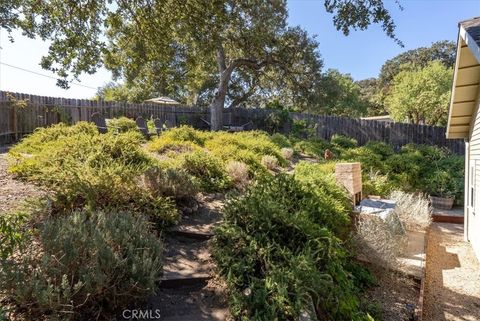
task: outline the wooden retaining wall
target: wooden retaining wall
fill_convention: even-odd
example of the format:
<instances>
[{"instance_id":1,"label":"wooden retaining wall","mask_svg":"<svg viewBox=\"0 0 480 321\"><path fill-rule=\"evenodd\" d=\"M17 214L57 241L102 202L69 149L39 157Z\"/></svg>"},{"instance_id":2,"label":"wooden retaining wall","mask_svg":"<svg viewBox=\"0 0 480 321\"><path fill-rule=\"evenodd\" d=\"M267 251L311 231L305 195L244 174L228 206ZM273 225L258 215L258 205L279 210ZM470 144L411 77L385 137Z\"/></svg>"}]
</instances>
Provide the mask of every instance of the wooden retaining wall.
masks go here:
<instances>
[{"instance_id":1,"label":"wooden retaining wall","mask_svg":"<svg viewBox=\"0 0 480 321\"><path fill-rule=\"evenodd\" d=\"M9 93L0 91L0 145L14 142L33 131L38 127L44 127L61 122L70 123L75 123L79 121L89 121L92 113L97 112L103 113L107 119L122 116L133 118L140 116L147 118L159 118L164 121L168 120L175 125L187 124L200 129L208 129L208 125L201 119L209 120L209 109L179 105L139 104L116 102L107 102L99 100L71 99L39 96L17 93ZM391 144L397 148L409 143L434 145L447 148L457 154L464 154L464 140L446 140L444 127L398 123L389 123L370 120L364 120L342 117L296 113L290 113L290 117L297 121L301 120L313 127L318 138L329 139L335 134L341 134L355 138L361 146L369 141L381 141ZM224 111L224 124L241 125L251 121L251 128L265 130L269 129L265 120L273 111L266 109L254 109L237 108ZM292 124L285 124L281 131L286 134L292 130Z\"/></svg>"}]
</instances>

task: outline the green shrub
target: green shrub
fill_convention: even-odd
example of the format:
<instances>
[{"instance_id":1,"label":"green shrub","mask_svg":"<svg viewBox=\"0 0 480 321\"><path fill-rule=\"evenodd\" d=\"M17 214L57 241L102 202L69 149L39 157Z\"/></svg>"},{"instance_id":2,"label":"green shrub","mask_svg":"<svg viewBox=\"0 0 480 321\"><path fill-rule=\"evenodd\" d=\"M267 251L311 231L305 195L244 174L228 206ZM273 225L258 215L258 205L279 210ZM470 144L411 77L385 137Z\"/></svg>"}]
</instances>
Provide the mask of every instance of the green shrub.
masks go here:
<instances>
[{"instance_id":1,"label":"green shrub","mask_svg":"<svg viewBox=\"0 0 480 321\"><path fill-rule=\"evenodd\" d=\"M0 259L5 259L13 253L15 249L22 245L25 240L26 234L27 233L24 226L29 217L28 213L21 211L11 213L4 213L0 214Z\"/></svg>"},{"instance_id":2,"label":"green shrub","mask_svg":"<svg viewBox=\"0 0 480 321\"><path fill-rule=\"evenodd\" d=\"M22 308L32 317L43 315L50 319L71 320L76 319L80 320L95 319L115 314L134 300L144 298L154 293L155 285L162 271L162 244L150 231L150 225L142 216L130 214L126 212L97 212L89 213L82 211L73 213L65 217L50 219L39 227L37 240L15 260L4 261L0 273L2 292Z\"/></svg>"},{"instance_id":3,"label":"green shrub","mask_svg":"<svg viewBox=\"0 0 480 321\"><path fill-rule=\"evenodd\" d=\"M322 159L324 158L325 149L329 149L333 152L334 156L338 156L339 153L335 146L324 140L316 138L305 140L301 140L295 143L294 150L298 153L306 154L306 155L317 158Z\"/></svg>"},{"instance_id":4,"label":"green shrub","mask_svg":"<svg viewBox=\"0 0 480 321\"><path fill-rule=\"evenodd\" d=\"M115 118L108 120L107 125L109 128L110 126L112 130L115 130L122 133L133 130L133 131L137 131L137 126L135 121L126 117L118 117L120 118Z\"/></svg>"},{"instance_id":5,"label":"green shrub","mask_svg":"<svg viewBox=\"0 0 480 321\"><path fill-rule=\"evenodd\" d=\"M141 135L132 131L115 135L110 133L101 135L97 133L91 134L78 134L74 136L64 136L44 144L42 149L33 154L27 155L20 153L31 140L37 140L35 133L11 150L9 155L12 160L10 171L20 177L46 187L53 192L54 206L54 212L62 212L86 206L92 209L112 208L133 210L149 215L162 225L172 223L176 218L176 211L171 201L163 197L155 197L138 186L138 179L149 168L156 164L140 147Z\"/></svg>"},{"instance_id":6,"label":"green shrub","mask_svg":"<svg viewBox=\"0 0 480 321\"><path fill-rule=\"evenodd\" d=\"M388 175L383 175L376 171L371 170L363 173L362 178L362 192L364 196L373 195L384 197L388 197L394 189L399 188L395 184L389 177Z\"/></svg>"},{"instance_id":7,"label":"green shrub","mask_svg":"<svg viewBox=\"0 0 480 321\"><path fill-rule=\"evenodd\" d=\"M230 302L232 315L239 320L296 320L312 299L319 314L323 320L366 320L366 314L361 311L357 294L359 289L355 287L351 272L347 270L347 253L340 240L333 231L344 228L345 223L319 201L317 195L311 192L310 184L299 182L289 175L281 174L275 177L265 177L247 191L245 195L229 200L224 212L224 220L216 231L215 249L214 253L220 272L226 279L231 292ZM324 185L317 188L328 190L329 186Z\"/></svg>"},{"instance_id":8,"label":"green shrub","mask_svg":"<svg viewBox=\"0 0 480 321\"><path fill-rule=\"evenodd\" d=\"M208 192L215 192L224 190L230 188L232 183L222 163L219 159L207 152L203 151L197 151L185 155L184 161L182 167L191 175L198 179L199 184L202 189Z\"/></svg>"},{"instance_id":9,"label":"green shrub","mask_svg":"<svg viewBox=\"0 0 480 321\"><path fill-rule=\"evenodd\" d=\"M204 146L203 145L205 141L212 133L196 130L189 126L183 125L179 127L172 128L162 134L160 138L163 139L168 139L173 142L190 142L200 146Z\"/></svg>"},{"instance_id":10,"label":"green shrub","mask_svg":"<svg viewBox=\"0 0 480 321\"><path fill-rule=\"evenodd\" d=\"M79 122L75 125L71 126L61 123L44 128L39 128L35 129L34 133L23 138L20 143L11 148L11 153L18 153L33 154L42 151L45 146L62 138L80 135L87 135L89 136L98 135L98 131L96 127L93 123L83 122Z\"/></svg>"},{"instance_id":11,"label":"green shrub","mask_svg":"<svg viewBox=\"0 0 480 321\"><path fill-rule=\"evenodd\" d=\"M356 139L345 136L344 135L334 134L331 138L331 143L340 147L345 148L353 148L359 145Z\"/></svg>"},{"instance_id":12,"label":"green shrub","mask_svg":"<svg viewBox=\"0 0 480 321\"><path fill-rule=\"evenodd\" d=\"M174 138L170 136L163 135L151 141L148 145L148 149L153 152L161 154L169 152L180 153L192 152L192 151L200 149L200 146L190 141L178 141L174 139Z\"/></svg>"},{"instance_id":13,"label":"green shrub","mask_svg":"<svg viewBox=\"0 0 480 321\"><path fill-rule=\"evenodd\" d=\"M394 154L394 150L392 146L387 144L383 142L379 142L371 141L372 142L368 142L365 146L365 148L371 151L375 154L380 156L383 161Z\"/></svg>"},{"instance_id":14,"label":"green shrub","mask_svg":"<svg viewBox=\"0 0 480 321\"><path fill-rule=\"evenodd\" d=\"M322 222L338 235L344 235L349 225L349 221L348 214L351 204L344 188L337 184L336 180L333 174L325 174L325 165L302 162L295 169L295 179L305 184L308 188L315 196L319 207L324 213L324 218L329 220Z\"/></svg>"},{"instance_id":15,"label":"green shrub","mask_svg":"<svg viewBox=\"0 0 480 321\"><path fill-rule=\"evenodd\" d=\"M342 152L341 157L343 161L354 162L360 162L363 170L369 171L372 170L379 171L383 173L385 165L384 166L385 161L383 159L381 155L377 154L373 151L365 146L361 146L363 147L359 147L347 149Z\"/></svg>"},{"instance_id":16,"label":"green shrub","mask_svg":"<svg viewBox=\"0 0 480 321\"><path fill-rule=\"evenodd\" d=\"M291 141L285 136L279 133L275 133L270 138L273 143L282 148L289 148L293 146Z\"/></svg>"}]
</instances>

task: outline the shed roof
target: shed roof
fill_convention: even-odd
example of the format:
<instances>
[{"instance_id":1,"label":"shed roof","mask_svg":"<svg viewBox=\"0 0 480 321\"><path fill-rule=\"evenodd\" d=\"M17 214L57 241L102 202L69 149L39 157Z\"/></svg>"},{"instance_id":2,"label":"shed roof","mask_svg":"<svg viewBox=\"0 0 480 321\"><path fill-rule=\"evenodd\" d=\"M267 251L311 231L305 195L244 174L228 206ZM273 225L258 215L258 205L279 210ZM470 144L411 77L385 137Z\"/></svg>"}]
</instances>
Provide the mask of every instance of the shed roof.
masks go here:
<instances>
[{"instance_id":1,"label":"shed roof","mask_svg":"<svg viewBox=\"0 0 480 321\"><path fill-rule=\"evenodd\" d=\"M459 23L459 34L457 44L457 51L454 76L447 128L447 138L468 138L469 136L472 117L475 115L479 90L480 80L480 17L476 17Z\"/></svg>"}]
</instances>

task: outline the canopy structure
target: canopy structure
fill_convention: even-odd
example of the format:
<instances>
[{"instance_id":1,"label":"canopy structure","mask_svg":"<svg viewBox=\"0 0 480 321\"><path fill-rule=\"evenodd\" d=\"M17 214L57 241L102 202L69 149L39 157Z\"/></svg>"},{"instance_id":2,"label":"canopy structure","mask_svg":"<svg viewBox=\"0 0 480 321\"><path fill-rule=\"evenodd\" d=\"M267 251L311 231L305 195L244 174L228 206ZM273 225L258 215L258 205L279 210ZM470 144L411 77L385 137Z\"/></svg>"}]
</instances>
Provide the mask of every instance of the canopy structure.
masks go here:
<instances>
[{"instance_id":1,"label":"canopy structure","mask_svg":"<svg viewBox=\"0 0 480 321\"><path fill-rule=\"evenodd\" d=\"M171 98L162 96L163 97L159 97L146 100L145 102L150 103L160 104L167 105L180 105L180 103Z\"/></svg>"},{"instance_id":2,"label":"canopy structure","mask_svg":"<svg viewBox=\"0 0 480 321\"><path fill-rule=\"evenodd\" d=\"M457 45L457 53L451 99L448 120L446 136L451 139L460 138L468 138L472 124L472 120L475 116L478 104L480 81L480 17L476 17L459 23L459 33Z\"/></svg>"}]
</instances>

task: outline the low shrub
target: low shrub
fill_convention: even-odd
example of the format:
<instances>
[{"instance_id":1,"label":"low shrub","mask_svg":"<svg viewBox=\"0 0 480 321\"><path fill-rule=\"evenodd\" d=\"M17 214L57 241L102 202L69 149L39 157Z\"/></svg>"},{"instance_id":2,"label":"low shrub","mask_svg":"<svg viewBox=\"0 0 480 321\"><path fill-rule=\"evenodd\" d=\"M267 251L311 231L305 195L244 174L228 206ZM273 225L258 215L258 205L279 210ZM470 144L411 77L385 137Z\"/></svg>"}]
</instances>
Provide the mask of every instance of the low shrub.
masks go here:
<instances>
[{"instance_id":1,"label":"low shrub","mask_svg":"<svg viewBox=\"0 0 480 321\"><path fill-rule=\"evenodd\" d=\"M334 134L331 138L330 142L335 145L344 148L353 148L359 145L356 139L342 135L336 134Z\"/></svg>"},{"instance_id":2,"label":"low shrub","mask_svg":"<svg viewBox=\"0 0 480 321\"><path fill-rule=\"evenodd\" d=\"M304 162L300 162L295 169L295 179L305 184L308 188L315 196L320 208L324 211L324 219L329 219L323 223L328 225L330 230L334 231L338 235L346 235L349 225L349 219L348 214L351 207L351 202L346 193L345 189L341 186L337 184L334 174L325 173L325 164L315 164ZM332 162L328 165L335 163Z\"/></svg>"},{"instance_id":3,"label":"low shrub","mask_svg":"<svg viewBox=\"0 0 480 321\"><path fill-rule=\"evenodd\" d=\"M229 201L224 212L224 220L216 230L215 248L214 255L221 274L225 277L231 292L230 303L233 317L243 320L296 320L312 299L319 317L325 320L367 320L367 314L361 311L358 296L358 289L347 266L347 253L340 240L334 231L342 224L334 214L320 202L307 183L303 183L288 175L282 174L273 177L264 177L244 194ZM329 186L323 186L327 191Z\"/></svg>"},{"instance_id":4,"label":"low shrub","mask_svg":"<svg viewBox=\"0 0 480 321\"><path fill-rule=\"evenodd\" d=\"M2 213L0 216L0 259L5 259L12 254L18 247L24 243L26 236L27 232L25 228L25 224L28 220L29 216L27 212L21 211L10 213Z\"/></svg>"},{"instance_id":5,"label":"low shrub","mask_svg":"<svg viewBox=\"0 0 480 321\"><path fill-rule=\"evenodd\" d=\"M375 215L361 214L356 225L356 231L355 242L358 254L368 261L380 267L392 268L396 267L398 263L397 259L405 243L405 232L397 215L392 211L385 220Z\"/></svg>"},{"instance_id":6,"label":"low shrub","mask_svg":"<svg viewBox=\"0 0 480 321\"><path fill-rule=\"evenodd\" d=\"M286 159L286 160L290 160L292 159L294 154L294 150L291 148L282 148L281 151L282 157Z\"/></svg>"},{"instance_id":7,"label":"low shrub","mask_svg":"<svg viewBox=\"0 0 480 321\"><path fill-rule=\"evenodd\" d=\"M142 189L138 184L138 178L149 168L155 165L154 160L147 155L140 147L141 135L136 132L131 131L115 135L110 133L101 135L96 132L88 134L77 134L73 136L64 136L43 145L43 149L27 156L21 152L27 149L32 140L37 141L36 133L32 135L13 148L9 153L12 164L9 169L13 173L22 178L44 186L53 192L54 212L59 213L86 206L92 210L108 208L125 209L146 214L162 225L172 223L176 218L176 211L171 201L164 197L156 197Z\"/></svg>"},{"instance_id":8,"label":"low shrub","mask_svg":"<svg viewBox=\"0 0 480 321\"><path fill-rule=\"evenodd\" d=\"M231 185L231 181L222 163L219 159L208 152L204 151L196 151L185 155L182 167L188 173L196 178L202 190L209 192L216 192L228 189Z\"/></svg>"},{"instance_id":9,"label":"low shrub","mask_svg":"<svg viewBox=\"0 0 480 321\"><path fill-rule=\"evenodd\" d=\"M396 205L394 211L402 222L406 229L413 230L425 230L432 223L431 210L428 199L421 194L411 194L400 191L395 191L391 193L390 198L395 201Z\"/></svg>"},{"instance_id":10,"label":"low shrub","mask_svg":"<svg viewBox=\"0 0 480 321\"><path fill-rule=\"evenodd\" d=\"M30 247L14 260L4 261L0 273L0 287L5 294L28 313L34 320L36 316L44 315L50 319L71 320L97 319L98 317L116 313L134 300L144 298L154 293L155 284L162 272L162 244L150 231L150 224L141 216L123 212L91 212L79 211L64 217L50 219L38 228L38 237L31 242Z\"/></svg>"},{"instance_id":11,"label":"low shrub","mask_svg":"<svg viewBox=\"0 0 480 321\"><path fill-rule=\"evenodd\" d=\"M263 166L264 166L268 169L274 171L272 170L276 170L279 164L278 165L278 160L276 157L269 155L264 155L262 158L261 162Z\"/></svg>"},{"instance_id":12,"label":"low shrub","mask_svg":"<svg viewBox=\"0 0 480 321\"><path fill-rule=\"evenodd\" d=\"M191 175L190 175L184 170L180 168L167 168L163 169L156 167L152 167L144 173L141 179L141 183L144 187L147 190L153 195L160 197L171 197L180 202L194 198L200 188Z\"/></svg>"},{"instance_id":13,"label":"low shrub","mask_svg":"<svg viewBox=\"0 0 480 321\"><path fill-rule=\"evenodd\" d=\"M21 142L10 149L11 153L18 153L31 154L41 152L45 146L60 139L73 136L84 135L92 136L98 134L98 131L96 127L93 123L83 122L79 122L73 126L71 126L61 123L44 128L40 127L36 129L33 133L23 138Z\"/></svg>"},{"instance_id":14,"label":"low shrub","mask_svg":"<svg viewBox=\"0 0 480 321\"><path fill-rule=\"evenodd\" d=\"M271 141L275 144L281 148L290 148L293 146L292 143L289 138L279 133L276 133L271 136Z\"/></svg>"},{"instance_id":15,"label":"low shrub","mask_svg":"<svg viewBox=\"0 0 480 321\"><path fill-rule=\"evenodd\" d=\"M178 141L170 136L163 136L163 135L155 139L148 144L148 149L153 152L161 154L169 152L179 153L183 153L195 151L200 149L200 146L195 143L191 141Z\"/></svg>"},{"instance_id":16,"label":"low shrub","mask_svg":"<svg viewBox=\"0 0 480 321\"><path fill-rule=\"evenodd\" d=\"M249 182L249 173L248 166L244 163L236 161L230 161L226 166L226 170L228 174L232 180L234 185L237 189L243 190L248 184Z\"/></svg>"},{"instance_id":17,"label":"low shrub","mask_svg":"<svg viewBox=\"0 0 480 321\"><path fill-rule=\"evenodd\" d=\"M297 141L294 146L295 152L305 154L309 156L318 158L323 160L324 154L326 149L330 149L333 153L334 157L338 157L339 153L336 147L324 140L316 138L312 138L310 139Z\"/></svg>"},{"instance_id":18,"label":"low shrub","mask_svg":"<svg viewBox=\"0 0 480 321\"><path fill-rule=\"evenodd\" d=\"M115 118L108 120L107 125L107 127L111 127L112 129L122 133L132 130L137 132L137 126L135 121L126 117L118 117L120 118Z\"/></svg>"},{"instance_id":19,"label":"low shrub","mask_svg":"<svg viewBox=\"0 0 480 321\"><path fill-rule=\"evenodd\" d=\"M166 139L175 142L190 142L195 144L199 146L203 146L205 140L209 138L213 133L196 130L190 126L182 125L183 126L171 128L167 131L163 133L159 139L162 140Z\"/></svg>"},{"instance_id":20,"label":"low shrub","mask_svg":"<svg viewBox=\"0 0 480 321\"><path fill-rule=\"evenodd\" d=\"M373 171L371 168L369 172L363 173L362 178L362 192L364 196L372 195L384 197L388 197L395 188L399 188L395 184L389 177L388 175L383 175L378 171Z\"/></svg>"}]
</instances>

